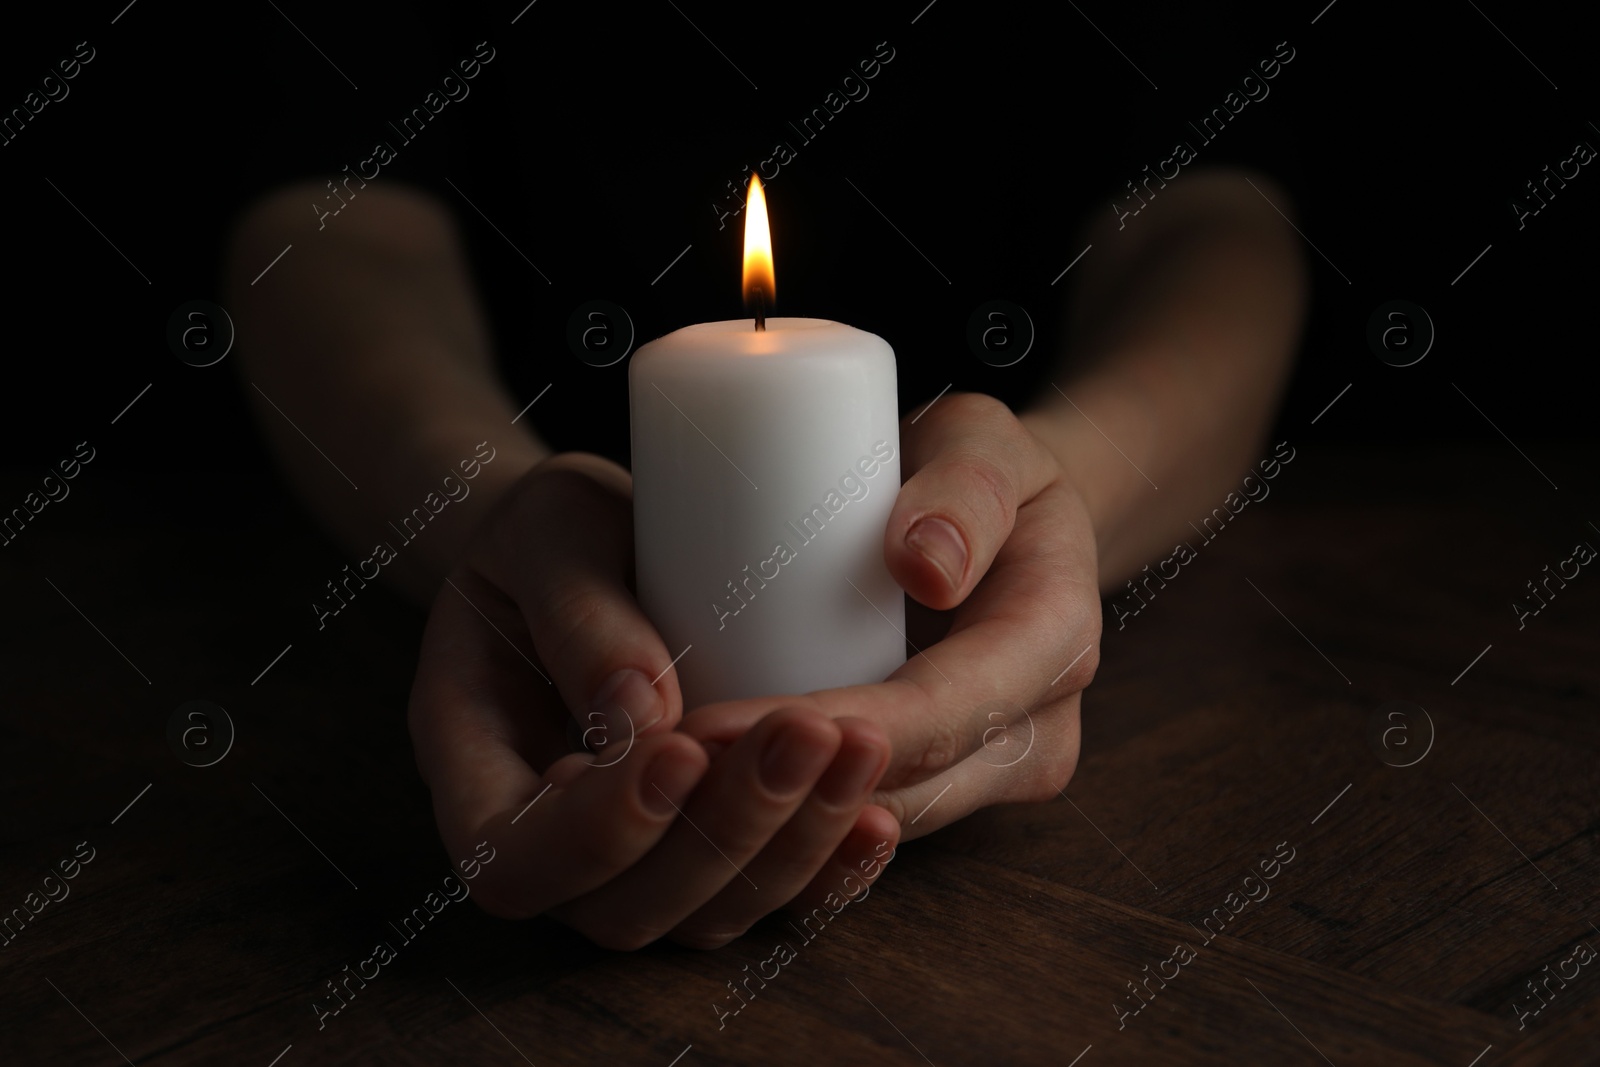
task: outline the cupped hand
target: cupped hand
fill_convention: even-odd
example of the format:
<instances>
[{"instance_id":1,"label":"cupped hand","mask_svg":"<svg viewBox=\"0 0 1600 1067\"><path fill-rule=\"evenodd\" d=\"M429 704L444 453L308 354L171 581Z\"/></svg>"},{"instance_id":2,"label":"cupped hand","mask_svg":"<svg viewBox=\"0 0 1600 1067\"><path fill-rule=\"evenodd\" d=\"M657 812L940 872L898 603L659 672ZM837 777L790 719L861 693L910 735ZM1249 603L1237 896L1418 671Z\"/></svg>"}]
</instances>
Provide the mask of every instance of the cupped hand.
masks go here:
<instances>
[{"instance_id":1,"label":"cupped hand","mask_svg":"<svg viewBox=\"0 0 1600 1067\"><path fill-rule=\"evenodd\" d=\"M908 840L994 803L1049 800L1059 794L1077 767L1081 694L1097 668L1101 623L1095 534L1082 499L1046 447L1000 402L977 393L946 396L901 426L903 463L908 474L889 519L884 545L886 564L902 588L923 607L930 636L911 630L918 651L883 683L821 691L804 697L766 698L725 702L691 710L681 730L712 746L733 743L780 704L878 725L890 740L891 760L874 801L895 816Z\"/></svg>"},{"instance_id":2,"label":"cupped hand","mask_svg":"<svg viewBox=\"0 0 1600 1067\"><path fill-rule=\"evenodd\" d=\"M898 822L869 800L889 761L889 745L880 726L803 707L772 707L711 758L698 740L677 731L684 711L670 653L628 589L633 556L630 478L625 470L597 456L567 453L534 466L497 504L435 600L422 643L408 716L419 768L432 793L436 821L451 857L467 857L482 840L494 849L472 883L473 894L489 912L512 919L550 913L603 946L632 950L664 936L702 948L727 943L769 912L792 903L809 903L850 874L869 882L881 869L881 847L899 840ZM572 737L581 736L591 751L573 753Z\"/></svg>"}]
</instances>

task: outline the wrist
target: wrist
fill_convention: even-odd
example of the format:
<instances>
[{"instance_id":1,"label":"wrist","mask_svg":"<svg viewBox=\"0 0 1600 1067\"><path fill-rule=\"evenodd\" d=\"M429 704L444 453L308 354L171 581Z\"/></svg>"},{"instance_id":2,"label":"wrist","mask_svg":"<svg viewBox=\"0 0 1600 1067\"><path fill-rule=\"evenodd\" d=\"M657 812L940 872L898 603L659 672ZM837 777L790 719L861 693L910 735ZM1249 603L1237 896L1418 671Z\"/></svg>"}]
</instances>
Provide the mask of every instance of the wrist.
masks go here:
<instances>
[{"instance_id":1,"label":"wrist","mask_svg":"<svg viewBox=\"0 0 1600 1067\"><path fill-rule=\"evenodd\" d=\"M1160 435L1149 396L1140 384L1103 373L1074 380L1064 386L1048 388L1036 403L1018 417L1055 458L1066 479L1082 499L1102 556L1148 504L1158 476Z\"/></svg>"},{"instance_id":2,"label":"wrist","mask_svg":"<svg viewBox=\"0 0 1600 1067\"><path fill-rule=\"evenodd\" d=\"M527 434L514 426L509 434L485 429L481 420L453 425L431 425L400 447L395 476L385 498L399 501L398 512L381 529L395 532L406 541L402 566L393 574L397 586L417 600L430 600L446 575L461 562L477 528L509 489L543 458L541 447Z\"/></svg>"}]
</instances>

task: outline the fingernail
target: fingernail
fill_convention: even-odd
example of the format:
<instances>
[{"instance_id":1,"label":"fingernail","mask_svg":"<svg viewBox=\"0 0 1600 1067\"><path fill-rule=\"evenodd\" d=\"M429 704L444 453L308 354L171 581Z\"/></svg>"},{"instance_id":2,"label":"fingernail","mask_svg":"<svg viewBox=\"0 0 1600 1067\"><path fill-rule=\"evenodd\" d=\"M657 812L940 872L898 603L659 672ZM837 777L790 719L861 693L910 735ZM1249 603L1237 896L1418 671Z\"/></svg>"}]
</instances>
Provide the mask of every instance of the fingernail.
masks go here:
<instances>
[{"instance_id":1,"label":"fingernail","mask_svg":"<svg viewBox=\"0 0 1600 1067\"><path fill-rule=\"evenodd\" d=\"M907 545L932 563L942 571L953 588L959 588L964 574L968 554L966 546L960 534L952 524L945 520L934 517L927 517L918 521L908 532L905 539Z\"/></svg>"},{"instance_id":2,"label":"fingernail","mask_svg":"<svg viewBox=\"0 0 1600 1067\"><path fill-rule=\"evenodd\" d=\"M648 768L642 780L641 799L647 811L656 816L675 815L685 802L700 777L700 770L691 762L686 761L681 753L668 750L658 755Z\"/></svg>"},{"instance_id":3,"label":"fingernail","mask_svg":"<svg viewBox=\"0 0 1600 1067\"><path fill-rule=\"evenodd\" d=\"M664 713L664 705L658 693L642 673L634 669L624 669L616 672L607 679L591 703L591 711L599 716L605 727L607 744L627 745L630 738L642 733L661 719Z\"/></svg>"},{"instance_id":4,"label":"fingernail","mask_svg":"<svg viewBox=\"0 0 1600 1067\"><path fill-rule=\"evenodd\" d=\"M830 806L841 807L852 804L862 798L881 761L881 751L875 747L858 745L842 749L816 787L815 792L822 801Z\"/></svg>"},{"instance_id":5,"label":"fingernail","mask_svg":"<svg viewBox=\"0 0 1600 1067\"><path fill-rule=\"evenodd\" d=\"M787 796L811 785L830 761L832 753L818 742L817 738L808 731L793 724L788 724L779 728L768 741L761 759L760 774L763 785L777 796Z\"/></svg>"}]
</instances>

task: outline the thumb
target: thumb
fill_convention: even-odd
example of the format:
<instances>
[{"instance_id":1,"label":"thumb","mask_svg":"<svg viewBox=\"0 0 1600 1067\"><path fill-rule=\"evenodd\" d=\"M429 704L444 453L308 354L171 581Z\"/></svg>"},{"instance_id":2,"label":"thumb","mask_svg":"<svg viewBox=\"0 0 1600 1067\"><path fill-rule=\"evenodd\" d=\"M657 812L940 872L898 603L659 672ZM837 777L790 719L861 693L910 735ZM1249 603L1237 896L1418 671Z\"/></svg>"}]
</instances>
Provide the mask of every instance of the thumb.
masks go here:
<instances>
[{"instance_id":1,"label":"thumb","mask_svg":"<svg viewBox=\"0 0 1600 1067\"><path fill-rule=\"evenodd\" d=\"M633 554L631 505L623 472L588 470L579 465L587 458L574 455L535 470L492 533L475 564L518 604L539 658L569 709L586 748L601 743L626 748L634 736L673 729L681 719L682 702L666 647L627 587Z\"/></svg>"},{"instance_id":2,"label":"thumb","mask_svg":"<svg viewBox=\"0 0 1600 1067\"><path fill-rule=\"evenodd\" d=\"M906 592L930 609L946 610L959 605L979 582L1012 532L1017 510L1051 482L1054 470L1043 447L1002 402L982 394L953 394L902 426L903 461L912 474L900 490L885 533L885 561L892 575Z\"/></svg>"}]
</instances>

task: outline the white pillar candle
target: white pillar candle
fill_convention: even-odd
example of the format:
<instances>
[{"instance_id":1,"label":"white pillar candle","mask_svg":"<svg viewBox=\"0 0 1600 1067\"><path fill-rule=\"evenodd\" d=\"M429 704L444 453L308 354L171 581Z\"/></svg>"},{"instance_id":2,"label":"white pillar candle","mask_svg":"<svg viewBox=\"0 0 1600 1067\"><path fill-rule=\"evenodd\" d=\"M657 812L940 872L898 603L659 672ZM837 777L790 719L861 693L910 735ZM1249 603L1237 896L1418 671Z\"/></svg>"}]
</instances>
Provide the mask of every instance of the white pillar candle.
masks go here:
<instances>
[{"instance_id":1,"label":"white pillar candle","mask_svg":"<svg viewBox=\"0 0 1600 1067\"><path fill-rule=\"evenodd\" d=\"M882 338L833 321L774 317L758 332L752 319L700 324L677 330L637 350L629 371L634 487L635 545L639 602L674 654L686 709L721 700L794 693L882 680L905 661L904 596L884 565L884 530L901 482L895 358Z\"/></svg>"},{"instance_id":2,"label":"white pillar candle","mask_svg":"<svg viewBox=\"0 0 1600 1067\"><path fill-rule=\"evenodd\" d=\"M901 483L894 350L876 335L818 318L770 318L759 332L750 318L685 327L638 350L628 374L634 448L634 545L640 603L676 657L685 710L712 702L881 681L906 660L906 600L883 562L883 535Z\"/></svg>"},{"instance_id":3,"label":"white pillar candle","mask_svg":"<svg viewBox=\"0 0 1600 1067\"><path fill-rule=\"evenodd\" d=\"M743 287L754 318L688 326L639 349L629 367L637 586L641 606L674 652L686 709L722 700L799 693L882 680L904 661L904 598L882 559L884 532L900 482L896 374L893 350L880 338L841 324L809 318L765 318L775 287L764 191L753 175L746 215Z\"/></svg>"}]
</instances>

